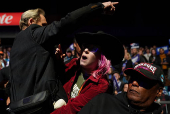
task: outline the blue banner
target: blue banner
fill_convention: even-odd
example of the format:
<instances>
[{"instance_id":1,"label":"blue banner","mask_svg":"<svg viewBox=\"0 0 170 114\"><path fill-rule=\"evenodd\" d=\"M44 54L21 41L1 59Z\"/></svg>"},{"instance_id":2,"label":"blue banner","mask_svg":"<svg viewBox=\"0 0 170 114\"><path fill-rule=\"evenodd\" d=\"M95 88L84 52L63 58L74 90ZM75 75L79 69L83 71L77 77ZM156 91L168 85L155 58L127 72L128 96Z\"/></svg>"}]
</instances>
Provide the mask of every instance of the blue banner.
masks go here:
<instances>
[{"instance_id":1,"label":"blue banner","mask_svg":"<svg viewBox=\"0 0 170 114\"><path fill-rule=\"evenodd\" d=\"M164 49L164 53L167 54L169 50L169 46L167 45L168 46L157 47L156 50L157 55L161 54L159 53L159 49L162 48Z\"/></svg>"},{"instance_id":2,"label":"blue banner","mask_svg":"<svg viewBox=\"0 0 170 114\"><path fill-rule=\"evenodd\" d=\"M73 43L68 47L72 50L74 50L74 44Z\"/></svg>"}]
</instances>

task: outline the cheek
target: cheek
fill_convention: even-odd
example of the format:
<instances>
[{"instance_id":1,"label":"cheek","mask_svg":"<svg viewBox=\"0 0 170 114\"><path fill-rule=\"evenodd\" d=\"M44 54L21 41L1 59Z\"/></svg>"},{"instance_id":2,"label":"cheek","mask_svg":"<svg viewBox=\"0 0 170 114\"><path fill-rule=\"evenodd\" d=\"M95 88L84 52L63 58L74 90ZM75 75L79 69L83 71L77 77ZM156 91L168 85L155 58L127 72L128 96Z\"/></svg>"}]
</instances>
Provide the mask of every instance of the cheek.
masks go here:
<instances>
[{"instance_id":1,"label":"cheek","mask_svg":"<svg viewBox=\"0 0 170 114\"><path fill-rule=\"evenodd\" d=\"M96 64L98 60L97 60L96 56L92 53L90 53L89 56L89 64L94 63L92 64Z\"/></svg>"},{"instance_id":2,"label":"cheek","mask_svg":"<svg viewBox=\"0 0 170 114\"><path fill-rule=\"evenodd\" d=\"M88 63L90 67L91 66L93 69L96 68L98 65L98 61L95 57L90 59L89 59Z\"/></svg>"},{"instance_id":3,"label":"cheek","mask_svg":"<svg viewBox=\"0 0 170 114\"><path fill-rule=\"evenodd\" d=\"M149 90L148 91L148 95L149 93L151 97L152 95L151 99L153 99L153 101L154 101L158 94L159 90L155 89L157 88L153 88Z\"/></svg>"},{"instance_id":4,"label":"cheek","mask_svg":"<svg viewBox=\"0 0 170 114\"><path fill-rule=\"evenodd\" d=\"M89 63L94 63L95 62L95 58L91 57L90 59L89 57Z\"/></svg>"}]
</instances>

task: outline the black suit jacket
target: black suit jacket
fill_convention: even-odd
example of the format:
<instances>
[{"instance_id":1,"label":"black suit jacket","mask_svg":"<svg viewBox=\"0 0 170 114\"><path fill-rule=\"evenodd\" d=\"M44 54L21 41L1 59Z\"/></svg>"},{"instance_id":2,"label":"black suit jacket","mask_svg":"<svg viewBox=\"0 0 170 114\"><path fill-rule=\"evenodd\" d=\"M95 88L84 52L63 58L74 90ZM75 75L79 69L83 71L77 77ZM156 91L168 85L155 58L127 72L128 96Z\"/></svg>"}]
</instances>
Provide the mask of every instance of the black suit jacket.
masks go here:
<instances>
[{"instance_id":1,"label":"black suit jacket","mask_svg":"<svg viewBox=\"0 0 170 114\"><path fill-rule=\"evenodd\" d=\"M65 92L59 79L57 74L58 74L57 64L55 64L55 52L54 45L61 43L66 43L66 41L69 45L74 40L72 39L66 39L65 35L66 35L72 32L77 28L87 19L86 16L89 19L96 14L100 14L103 10L103 6L100 2L96 4L91 4L89 5L74 11L70 13L59 21L55 21L48 25L43 27L35 24L30 25L28 28L20 32L16 37L11 50L10 61L10 73L11 77L10 81L11 85L10 91L11 95L11 102L19 100L23 98L39 92L45 90L49 90L49 91L54 93L54 89L56 94L56 100L60 98L66 99L64 100L67 101L67 97Z\"/></svg>"}]
</instances>

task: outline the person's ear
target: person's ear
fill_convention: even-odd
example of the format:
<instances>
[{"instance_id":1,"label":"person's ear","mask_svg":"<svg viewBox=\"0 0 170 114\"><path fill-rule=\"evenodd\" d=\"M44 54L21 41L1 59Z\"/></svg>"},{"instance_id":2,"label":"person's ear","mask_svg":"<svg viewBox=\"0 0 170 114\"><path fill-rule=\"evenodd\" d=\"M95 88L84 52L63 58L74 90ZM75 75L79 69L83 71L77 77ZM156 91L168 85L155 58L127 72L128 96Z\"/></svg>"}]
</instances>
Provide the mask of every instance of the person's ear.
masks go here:
<instances>
[{"instance_id":1,"label":"person's ear","mask_svg":"<svg viewBox=\"0 0 170 114\"><path fill-rule=\"evenodd\" d=\"M163 91L163 87L160 87L157 91L157 97L160 97L161 96Z\"/></svg>"},{"instance_id":2,"label":"person's ear","mask_svg":"<svg viewBox=\"0 0 170 114\"><path fill-rule=\"evenodd\" d=\"M35 24L35 20L32 18L31 17L28 21L28 26L32 25L30 24Z\"/></svg>"}]
</instances>

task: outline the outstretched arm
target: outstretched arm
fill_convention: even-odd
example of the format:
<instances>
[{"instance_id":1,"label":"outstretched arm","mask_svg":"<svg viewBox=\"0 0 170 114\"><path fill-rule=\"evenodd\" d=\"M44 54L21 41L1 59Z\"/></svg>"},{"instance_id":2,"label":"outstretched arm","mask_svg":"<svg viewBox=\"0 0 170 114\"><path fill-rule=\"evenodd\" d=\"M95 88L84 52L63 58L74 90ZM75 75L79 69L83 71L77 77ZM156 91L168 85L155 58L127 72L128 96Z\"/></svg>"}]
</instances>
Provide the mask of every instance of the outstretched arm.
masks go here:
<instances>
[{"instance_id":1,"label":"outstretched arm","mask_svg":"<svg viewBox=\"0 0 170 114\"><path fill-rule=\"evenodd\" d=\"M66 35L71 33L80 27L84 25L83 24L97 15L103 14L113 14L113 13L115 10L115 4L118 4L118 2L105 2L101 3L89 4L89 5L78 9L70 13L69 13L59 21L55 21L49 25L43 27L39 27L35 29L33 35L36 39L37 42L41 44L47 41L51 40L50 43L51 46L53 44L51 43L56 43L56 42L60 43L61 41L65 41L66 37L63 36L67 36ZM73 40L72 38L67 38L67 42L71 42L67 44L71 44ZM54 41L55 40L57 41Z\"/></svg>"}]
</instances>

